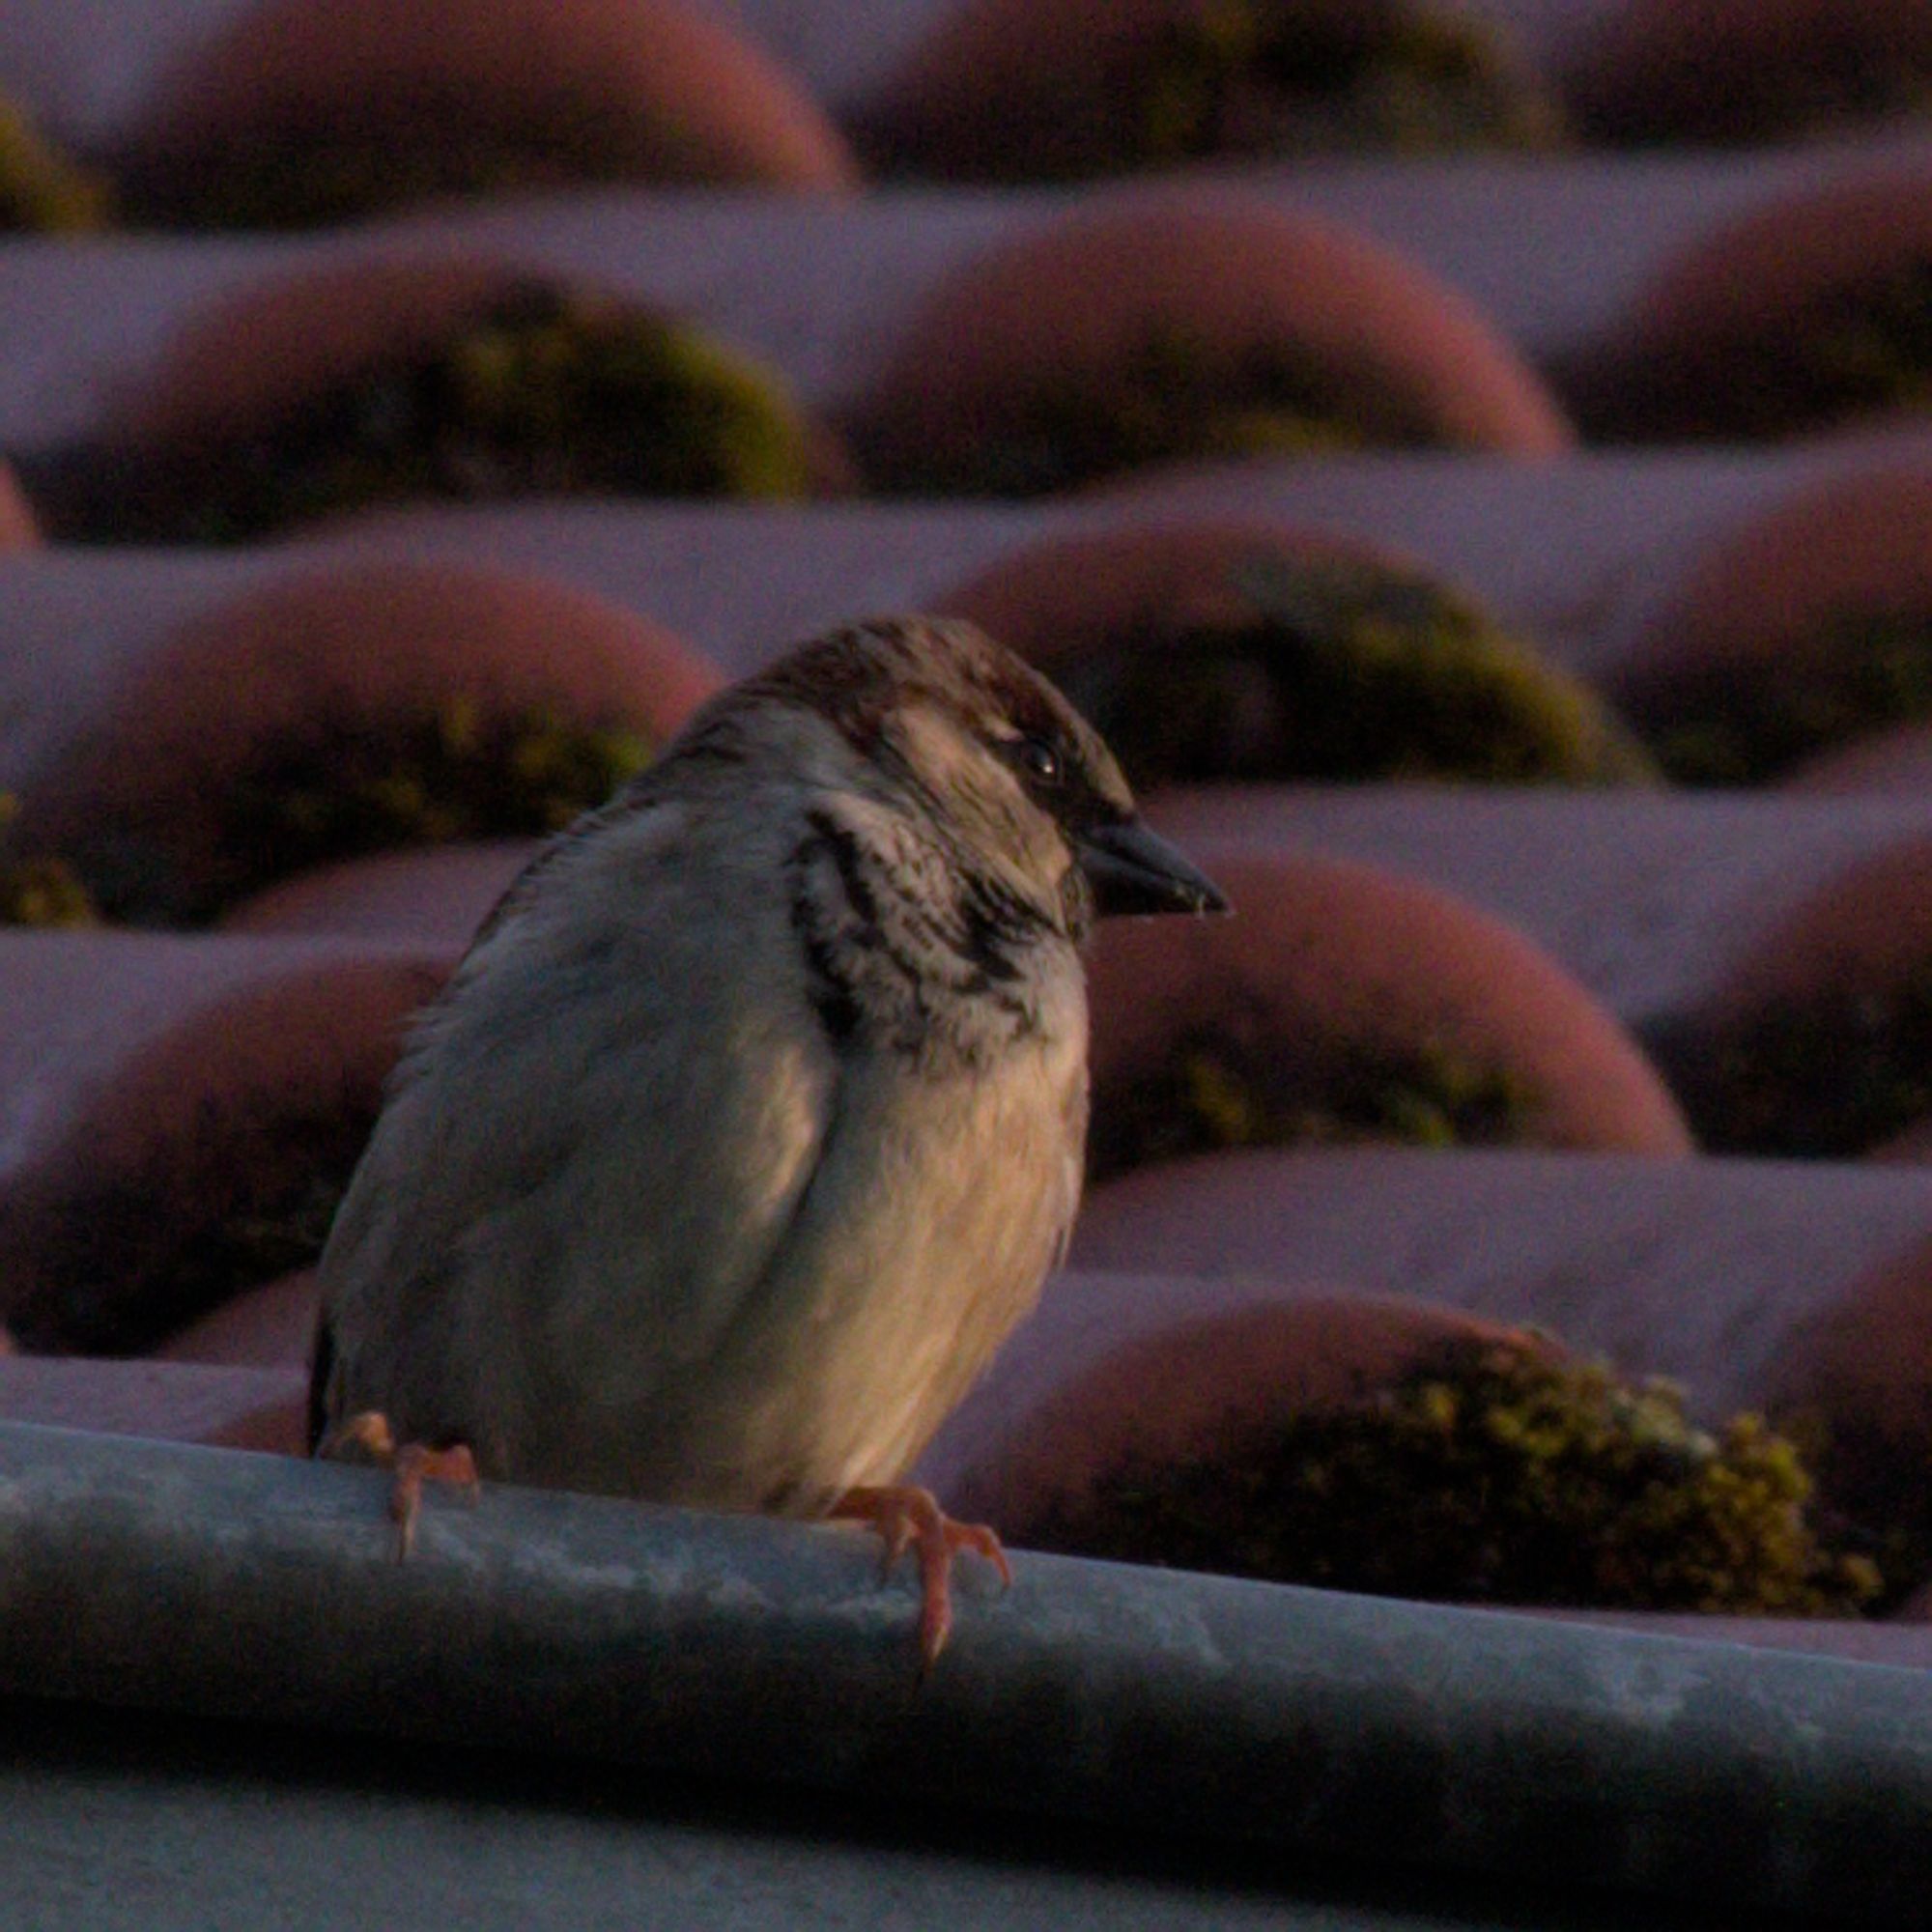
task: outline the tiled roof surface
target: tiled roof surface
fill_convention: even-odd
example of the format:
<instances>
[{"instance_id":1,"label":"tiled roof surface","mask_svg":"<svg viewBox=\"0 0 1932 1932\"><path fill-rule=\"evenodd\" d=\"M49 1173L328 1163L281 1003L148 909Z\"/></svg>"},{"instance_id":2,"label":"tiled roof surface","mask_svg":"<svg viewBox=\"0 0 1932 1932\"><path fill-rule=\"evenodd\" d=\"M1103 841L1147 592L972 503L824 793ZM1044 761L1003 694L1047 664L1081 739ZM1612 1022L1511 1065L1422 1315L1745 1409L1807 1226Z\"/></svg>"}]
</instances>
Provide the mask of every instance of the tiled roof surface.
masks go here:
<instances>
[{"instance_id":1,"label":"tiled roof surface","mask_svg":"<svg viewBox=\"0 0 1932 1932\"><path fill-rule=\"evenodd\" d=\"M1051 0L450 0L384 13L385 0L45 0L1 22L0 236L0 1689L149 1704L113 1645L39 1675L8 1644L82 1585L83 1544L28 1590L47 1467L173 1481L175 1443L296 1452L319 1237L372 1120L404 1025L539 839L604 796L712 691L838 618L918 607L975 612L1050 668L1144 776L1150 817L1229 883L1242 918L1105 933L1094 952L1095 1175L1067 1269L921 1464L942 1494L1046 1530L1119 1476L1239 1459L1305 1418L1387 1414L1516 1331L1681 1393L1614 1399L1701 1469L1747 1409L1793 1435L1818 1481L1777 1517L1883 1575L1865 1612L1736 1588L1756 1555L1686 1592L1667 1538L1593 1607L1662 1637L1764 1640L1772 1659L1682 1653L1750 1701L1922 1693L1932 1544L1932 446L1924 424L1932 340L1932 5L1809 0L1680 10L1634 0L1468 0L1469 18L1514 35L1528 147L1432 147L1443 107L1410 72L1319 100L1252 55L1267 19L1380 10ZM451 1795L334 1744L296 1824L257 1837L192 1788L197 1752L237 1791L288 1794L291 1744L204 1727L241 1708L299 1725L343 1714L258 1693L182 1693L179 1730L23 1719L0 1816L51 1922L129 1923L141 1834L187 1818L213 1922L241 1925L262 1845L371 1872L417 1832L426 1861L404 1918L460 1879L476 1817L568 1818L520 1877L473 1872L472 1923L544 1898L602 1923L646 1838L664 1913L724 1923L928 1922L1665 1923L1569 1891L1478 1894L1451 1866L1524 1876L1508 1851L1387 1833L1441 1884L1125 1851L1104 1794L1096 1838L923 1825L888 1859L873 1814L627 1799L621 1833L558 1771L504 1760ZM1690 1867L1596 1858L1588 1833L1653 1830L1628 1741L1607 1744L1576 1880L1684 1895ZM1839 1831L1886 1833L1924 1795L1904 1744L1867 1811L1831 1807L1874 1735L1853 1726L1789 1787ZM1826 1909L1833 1850L1755 1854L1743 1838L1708 1881L1735 1902ZM699 372L700 403L635 419L639 363ZM1224 152L1127 166L1124 134L1214 127ZM1411 23L1411 55L1489 87L1491 69ZM100 1806L114 1886L63 1875ZM1646 1655L1576 1629L1579 1671ZM1297 1812L1280 1843L1363 1852ZM1446 1616L1444 1672L1491 1638ZM125 1453L8 1424L134 1437ZM277 1506L323 1507L292 1467ZM686 1841L705 1881L664 1878ZM475 1550L511 1535L486 1503Z\"/></svg>"}]
</instances>

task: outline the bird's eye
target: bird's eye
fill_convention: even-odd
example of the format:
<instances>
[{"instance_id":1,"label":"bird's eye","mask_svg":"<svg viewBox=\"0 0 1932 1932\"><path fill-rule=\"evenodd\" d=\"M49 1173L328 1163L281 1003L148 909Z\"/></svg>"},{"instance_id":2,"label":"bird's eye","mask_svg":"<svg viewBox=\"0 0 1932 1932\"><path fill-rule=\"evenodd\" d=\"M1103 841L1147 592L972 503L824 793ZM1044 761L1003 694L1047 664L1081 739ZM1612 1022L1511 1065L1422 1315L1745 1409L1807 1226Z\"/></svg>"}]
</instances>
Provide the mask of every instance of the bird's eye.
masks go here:
<instances>
[{"instance_id":1,"label":"bird's eye","mask_svg":"<svg viewBox=\"0 0 1932 1932\"><path fill-rule=\"evenodd\" d=\"M1012 752L1020 768L1030 777L1043 783L1056 783L1064 777L1064 763L1060 753L1052 743L1037 735L1028 735L1015 740Z\"/></svg>"}]
</instances>

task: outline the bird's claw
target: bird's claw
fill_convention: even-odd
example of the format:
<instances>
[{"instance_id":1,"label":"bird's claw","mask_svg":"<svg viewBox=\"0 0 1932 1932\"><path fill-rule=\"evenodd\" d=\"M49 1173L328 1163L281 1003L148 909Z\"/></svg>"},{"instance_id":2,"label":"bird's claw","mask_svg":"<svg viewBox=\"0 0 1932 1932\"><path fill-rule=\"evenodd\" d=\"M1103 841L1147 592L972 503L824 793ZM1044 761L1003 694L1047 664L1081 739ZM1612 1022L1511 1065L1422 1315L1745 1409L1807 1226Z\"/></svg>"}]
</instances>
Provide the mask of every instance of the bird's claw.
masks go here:
<instances>
[{"instance_id":1,"label":"bird's claw","mask_svg":"<svg viewBox=\"0 0 1932 1932\"><path fill-rule=\"evenodd\" d=\"M462 1443L437 1449L418 1442L397 1443L389 1419L380 1411L362 1411L351 1417L330 1435L320 1453L368 1462L389 1468L394 1476L387 1510L396 1530L395 1559L404 1562L412 1551L424 1485L434 1481L457 1488L466 1501L473 1503L480 1493L480 1480L471 1449Z\"/></svg>"},{"instance_id":2,"label":"bird's claw","mask_svg":"<svg viewBox=\"0 0 1932 1932\"><path fill-rule=\"evenodd\" d=\"M461 1443L440 1450L411 1442L397 1450L394 1464L394 1482L389 1500L389 1515L397 1529L396 1561L406 1560L412 1547L423 1486L432 1481L456 1487L466 1502L473 1505L480 1495L480 1481L471 1450Z\"/></svg>"},{"instance_id":3,"label":"bird's claw","mask_svg":"<svg viewBox=\"0 0 1932 1932\"><path fill-rule=\"evenodd\" d=\"M852 1489L837 1501L831 1513L835 1518L865 1521L877 1532L883 1544L882 1578L909 1548L916 1548L922 1587L920 1644L923 1669L931 1667L945 1646L952 1622L950 1580L952 1561L962 1550L974 1552L992 1564L1007 1587L1013 1581L1010 1565L996 1534L987 1525L963 1523L946 1517L930 1491L909 1485Z\"/></svg>"}]
</instances>

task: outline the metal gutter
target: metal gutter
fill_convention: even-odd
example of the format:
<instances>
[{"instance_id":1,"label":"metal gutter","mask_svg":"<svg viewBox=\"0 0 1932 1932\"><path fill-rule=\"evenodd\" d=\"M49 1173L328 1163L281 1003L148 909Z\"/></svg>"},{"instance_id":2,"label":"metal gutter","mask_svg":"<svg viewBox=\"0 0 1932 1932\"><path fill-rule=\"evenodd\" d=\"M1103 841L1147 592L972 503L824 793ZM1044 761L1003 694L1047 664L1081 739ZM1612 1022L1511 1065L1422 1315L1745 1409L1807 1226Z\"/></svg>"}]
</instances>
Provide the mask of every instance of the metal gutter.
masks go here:
<instances>
[{"instance_id":1,"label":"metal gutter","mask_svg":"<svg viewBox=\"0 0 1932 1932\"><path fill-rule=\"evenodd\" d=\"M915 1674L910 1586L879 1583L870 1540L858 1532L649 1509L605 1499L495 1488L474 1510L433 1496L411 1562L392 1562L381 1476L346 1466L0 1424L0 1692L596 1758L882 1799L913 1798L1309 1851L1666 1894L1739 1910L1781 1909L1888 1925L1916 1922L1932 1889L1932 1674L1503 1615L1023 1554L1010 1594L963 1570L953 1643L925 1683Z\"/></svg>"}]
</instances>

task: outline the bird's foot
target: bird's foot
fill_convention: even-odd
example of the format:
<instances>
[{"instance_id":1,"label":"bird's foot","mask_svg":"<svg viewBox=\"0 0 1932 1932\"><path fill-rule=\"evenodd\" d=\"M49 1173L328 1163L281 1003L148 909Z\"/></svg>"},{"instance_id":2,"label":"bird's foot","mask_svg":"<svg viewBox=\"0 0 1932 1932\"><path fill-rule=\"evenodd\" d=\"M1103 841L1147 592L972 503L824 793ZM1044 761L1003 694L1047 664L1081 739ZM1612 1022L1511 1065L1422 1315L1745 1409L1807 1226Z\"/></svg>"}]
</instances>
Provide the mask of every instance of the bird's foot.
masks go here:
<instances>
[{"instance_id":1,"label":"bird's foot","mask_svg":"<svg viewBox=\"0 0 1932 1932\"><path fill-rule=\"evenodd\" d=\"M950 1579L953 1557L968 1549L992 1563L1006 1585L1012 1583L1011 1568L996 1534L986 1525L962 1523L946 1517L930 1491L911 1486L858 1487L845 1492L828 1513L835 1519L861 1520L872 1526L884 1541L883 1577L909 1547L916 1547L923 1599L919 1633L923 1668L930 1668L945 1645L952 1621Z\"/></svg>"},{"instance_id":2,"label":"bird's foot","mask_svg":"<svg viewBox=\"0 0 1932 1932\"><path fill-rule=\"evenodd\" d=\"M417 1442L397 1443L389 1419L379 1411L361 1411L331 1431L317 1453L342 1460L365 1461L391 1469L394 1477L387 1512L396 1527L396 1561L405 1560L412 1550L424 1485L432 1481L457 1487L470 1503L479 1496L480 1483L472 1451L462 1443L436 1449Z\"/></svg>"}]
</instances>

